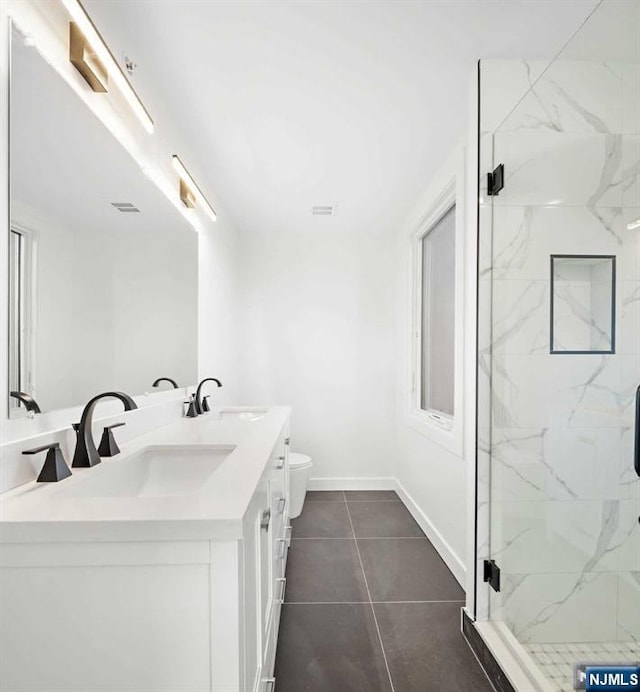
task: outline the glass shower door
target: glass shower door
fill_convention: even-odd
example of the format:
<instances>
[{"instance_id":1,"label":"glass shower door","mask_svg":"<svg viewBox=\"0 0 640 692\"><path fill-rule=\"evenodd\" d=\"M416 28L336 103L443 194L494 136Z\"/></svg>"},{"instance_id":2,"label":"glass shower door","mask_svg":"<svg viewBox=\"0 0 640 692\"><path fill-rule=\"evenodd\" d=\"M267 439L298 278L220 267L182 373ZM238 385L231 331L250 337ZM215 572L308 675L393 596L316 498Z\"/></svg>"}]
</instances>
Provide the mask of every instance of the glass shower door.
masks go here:
<instances>
[{"instance_id":1,"label":"glass shower door","mask_svg":"<svg viewBox=\"0 0 640 692\"><path fill-rule=\"evenodd\" d=\"M490 324L481 334L479 357L481 375L487 379L488 421L478 429L487 460L489 531L486 553L499 570L499 591L490 588L489 615L510 643L523 649L535 672L554 690L573 690L574 665L584 662L640 662L640 478L633 467L636 432L636 391L640 381L640 2L603 2L560 56L548 66L530 63L525 72L529 81L516 107L481 144L488 171L504 164L504 187L496 196L484 184L481 195L481 251L488 260L480 277L480 313Z\"/></svg>"}]
</instances>

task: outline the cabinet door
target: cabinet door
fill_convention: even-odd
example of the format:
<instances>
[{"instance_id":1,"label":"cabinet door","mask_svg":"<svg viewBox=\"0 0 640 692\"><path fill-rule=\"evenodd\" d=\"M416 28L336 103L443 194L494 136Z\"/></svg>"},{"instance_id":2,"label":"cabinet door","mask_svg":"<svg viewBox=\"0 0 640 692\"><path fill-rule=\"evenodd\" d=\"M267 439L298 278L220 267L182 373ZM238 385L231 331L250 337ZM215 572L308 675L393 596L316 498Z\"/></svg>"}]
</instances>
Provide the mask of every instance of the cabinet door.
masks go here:
<instances>
[{"instance_id":1,"label":"cabinet door","mask_svg":"<svg viewBox=\"0 0 640 692\"><path fill-rule=\"evenodd\" d=\"M256 542L257 554L256 558L257 570L256 574L257 580L259 624L258 631L260 644L259 649L261 653L261 664L264 660L266 642L268 638L273 604L274 579L273 574L273 562L274 542L273 537L274 517L270 501L259 514L256 530ZM267 497L270 498L269 483L267 480Z\"/></svg>"}]
</instances>

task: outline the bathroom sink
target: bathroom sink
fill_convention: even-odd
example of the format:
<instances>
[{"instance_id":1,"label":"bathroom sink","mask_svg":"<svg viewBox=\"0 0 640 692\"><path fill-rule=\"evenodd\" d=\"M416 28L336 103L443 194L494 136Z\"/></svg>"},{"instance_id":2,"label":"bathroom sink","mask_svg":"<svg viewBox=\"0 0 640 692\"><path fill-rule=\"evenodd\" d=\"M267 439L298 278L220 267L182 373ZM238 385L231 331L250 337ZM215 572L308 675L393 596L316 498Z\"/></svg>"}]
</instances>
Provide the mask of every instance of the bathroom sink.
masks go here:
<instances>
[{"instance_id":1,"label":"bathroom sink","mask_svg":"<svg viewBox=\"0 0 640 692\"><path fill-rule=\"evenodd\" d=\"M263 408L259 409L223 409L219 411L219 415L222 420L255 421L259 420L267 416L268 410L266 409Z\"/></svg>"},{"instance_id":2,"label":"bathroom sink","mask_svg":"<svg viewBox=\"0 0 640 692\"><path fill-rule=\"evenodd\" d=\"M77 498L122 498L143 497L152 498L190 495L198 492L211 478L222 463L231 453L236 445L219 445L197 446L170 445L146 447L130 457L107 461L87 474L85 478L66 486L62 483L59 491L60 497Z\"/></svg>"}]
</instances>

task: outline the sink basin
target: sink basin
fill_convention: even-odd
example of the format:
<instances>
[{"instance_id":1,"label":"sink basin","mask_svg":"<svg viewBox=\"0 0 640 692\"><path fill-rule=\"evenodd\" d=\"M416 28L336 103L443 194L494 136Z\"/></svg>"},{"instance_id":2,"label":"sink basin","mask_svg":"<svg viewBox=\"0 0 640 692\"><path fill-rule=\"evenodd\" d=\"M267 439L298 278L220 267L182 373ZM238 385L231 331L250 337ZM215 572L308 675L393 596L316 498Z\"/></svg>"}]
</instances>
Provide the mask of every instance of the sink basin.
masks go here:
<instances>
[{"instance_id":1,"label":"sink basin","mask_svg":"<svg viewBox=\"0 0 640 692\"><path fill-rule=\"evenodd\" d=\"M209 446L153 446L144 448L130 457L106 462L91 471L81 480L60 489L60 496L72 498L116 498L185 496L197 493L235 448L235 445L211 445Z\"/></svg>"},{"instance_id":2,"label":"sink basin","mask_svg":"<svg viewBox=\"0 0 640 692\"><path fill-rule=\"evenodd\" d=\"M218 413L223 420L256 421L262 419L267 415L268 411L267 409L223 409Z\"/></svg>"}]
</instances>

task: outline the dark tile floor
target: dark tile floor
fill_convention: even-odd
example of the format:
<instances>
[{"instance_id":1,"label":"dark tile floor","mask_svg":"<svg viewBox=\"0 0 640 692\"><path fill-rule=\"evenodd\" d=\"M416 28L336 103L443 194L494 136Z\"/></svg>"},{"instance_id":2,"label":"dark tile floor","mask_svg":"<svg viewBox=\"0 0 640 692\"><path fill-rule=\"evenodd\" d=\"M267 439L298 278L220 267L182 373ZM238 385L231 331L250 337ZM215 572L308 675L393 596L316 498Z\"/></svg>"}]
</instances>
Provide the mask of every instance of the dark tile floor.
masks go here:
<instances>
[{"instance_id":1,"label":"dark tile floor","mask_svg":"<svg viewBox=\"0 0 640 692\"><path fill-rule=\"evenodd\" d=\"M308 491L302 516L292 521L293 537L288 559L286 597L282 612L275 670L277 692L490 692L494 690L460 632L460 610L464 603L464 592L394 491Z\"/></svg>"}]
</instances>

